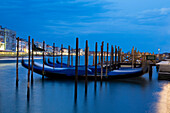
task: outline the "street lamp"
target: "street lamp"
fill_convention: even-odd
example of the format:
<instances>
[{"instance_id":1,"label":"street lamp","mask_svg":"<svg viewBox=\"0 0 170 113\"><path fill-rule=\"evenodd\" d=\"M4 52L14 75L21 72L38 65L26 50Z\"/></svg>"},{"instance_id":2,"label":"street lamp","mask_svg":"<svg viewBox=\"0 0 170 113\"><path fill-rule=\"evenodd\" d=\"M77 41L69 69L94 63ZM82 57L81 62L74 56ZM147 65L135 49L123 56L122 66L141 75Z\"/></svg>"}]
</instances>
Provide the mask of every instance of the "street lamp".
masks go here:
<instances>
[{"instance_id":1,"label":"street lamp","mask_svg":"<svg viewBox=\"0 0 170 113\"><path fill-rule=\"evenodd\" d=\"M158 54L160 54L160 48L158 48Z\"/></svg>"},{"instance_id":2,"label":"street lamp","mask_svg":"<svg viewBox=\"0 0 170 113\"><path fill-rule=\"evenodd\" d=\"M158 54L159 56L158 57L160 61L160 48L158 48Z\"/></svg>"}]
</instances>

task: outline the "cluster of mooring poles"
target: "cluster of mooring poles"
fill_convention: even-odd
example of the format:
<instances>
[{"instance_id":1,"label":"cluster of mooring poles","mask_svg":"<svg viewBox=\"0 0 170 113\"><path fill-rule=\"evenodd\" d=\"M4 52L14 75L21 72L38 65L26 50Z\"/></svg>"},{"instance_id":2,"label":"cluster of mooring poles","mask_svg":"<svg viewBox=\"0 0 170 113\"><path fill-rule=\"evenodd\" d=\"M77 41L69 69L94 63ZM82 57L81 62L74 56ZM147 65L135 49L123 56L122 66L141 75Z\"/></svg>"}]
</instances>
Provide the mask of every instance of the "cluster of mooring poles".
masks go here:
<instances>
[{"instance_id":1,"label":"cluster of mooring poles","mask_svg":"<svg viewBox=\"0 0 170 113\"><path fill-rule=\"evenodd\" d=\"M141 65L141 64L137 64L137 60L141 60L142 64L147 64L146 63L146 55L155 55L153 54L155 53L151 54L152 53L137 52L137 49L132 48L132 51L127 53L122 52L122 50L118 45L118 48L115 44L115 49L112 44L111 46L111 50L109 54L109 43L107 43L107 50L105 53L103 50L104 46L104 42L102 42L101 46L101 50L102 51L98 52L98 44L96 41L95 46L95 50L93 53L93 66L95 66L94 81L95 79L95 92L96 90L96 84L97 80L100 80L102 85L103 75L103 65L105 64L106 71L105 76L107 76L109 69L109 71L120 68L122 64L123 65L131 65L133 69L134 67L135 69L136 65ZM30 87L30 66L31 68L31 82L33 85L33 81L34 63L34 39L32 39L32 53L30 50L30 35L28 38L28 72L27 91L27 98L29 101L29 95L30 95L29 91ZM77 91L78 73L78 65L80 65L80 57L79 40L80 39L76 38L76 49L75 68L75 103L77 99ZM85 95L87 95L88 73L88 69L89 53L89 49L88 42L86 39L85 56ZM18 87L18 79L19 81L18 74L18 67L19 47L19 36L17 39L17 53L16 72L16 87ZM72 49L69 45L68 47L68 52L67 67L71 66L70 65L70 56L71 58L71 65L73 68L73 47ZM43 65L42 76L42 80L44 80L44 76L45 72L44 70L45 58L45 41L43 41L43 55L42 53L43 59ZM53 69L55 69L55 47L55 43L53 43ZM63 44L61 44L61 67L63 67ZM149 68L149 78L152 78L152 66L154 66L154 64L151 64ZM101 67L101 71L100 76L96 75L98 74L97 69L97 65L100 65ZM30 65L30 58L32 54L32 62ZM110 56L110 61L108 61L108 56ZM97 60L97 56L99 56L98 61ZM57 62L58 62L58 58L56 61Z\"/></svg>"}]
</instances>

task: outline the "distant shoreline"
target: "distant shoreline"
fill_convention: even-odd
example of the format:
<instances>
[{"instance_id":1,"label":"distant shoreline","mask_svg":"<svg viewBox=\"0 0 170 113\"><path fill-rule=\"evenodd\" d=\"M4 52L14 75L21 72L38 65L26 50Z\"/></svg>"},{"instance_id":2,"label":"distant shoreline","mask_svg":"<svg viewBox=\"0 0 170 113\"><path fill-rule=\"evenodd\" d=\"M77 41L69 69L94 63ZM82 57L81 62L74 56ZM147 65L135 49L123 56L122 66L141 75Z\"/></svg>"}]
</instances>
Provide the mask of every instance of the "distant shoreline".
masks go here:
<instances>
[{"instance_id":1,"label":"distant shoreline","mask_svg":"<svg viewBox=\"0 0 170 113\"><path fill-rule=\"evenodd\" d=\"M0 60L2 58L16 58L17 56L0 56ZM34 57L43 57L43 55L34 55ZM28 57L28 55L24 55L22 56L18 56L20 57ZM50 55L46 55L44 56L52 57L54 56ZM53 57L57 57L62 56L60 55L56 55ZM61 55L63 56L67 56L69 55ZM85 56L83 55L82 55L80 56ZM75 56L74 54L73 56Z\"/></svg>"}]
</instances>

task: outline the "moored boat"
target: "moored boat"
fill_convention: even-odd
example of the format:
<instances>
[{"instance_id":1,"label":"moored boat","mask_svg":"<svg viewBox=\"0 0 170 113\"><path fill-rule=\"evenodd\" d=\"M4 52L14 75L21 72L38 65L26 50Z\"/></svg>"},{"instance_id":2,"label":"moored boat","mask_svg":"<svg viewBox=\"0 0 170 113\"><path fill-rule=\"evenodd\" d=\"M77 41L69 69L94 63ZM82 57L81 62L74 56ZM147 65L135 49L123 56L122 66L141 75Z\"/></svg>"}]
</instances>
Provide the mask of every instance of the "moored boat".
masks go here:
<instances>
[{"instance_id":1,"label":"moored boat","mask_svg":"<svg viewBox=\"0 0 170 113\"><path fill-rule=\"evenodd\" d=\"M75 78L75 67L69 68L56 68L52 69L54 68L49 66L44 66L44 76L52 78L56 78L67 79ZM39 74L43 75L43 64L42 64L35 62L34 61L35 66L34 64L33 67L34 72L38 73ZM83 68L78 68L78 76L84 77L85 73L85 69ZM29 63L26 63L23 59L22 61L22 67L23 65L26 69L27 68L29 67L28 64ZM93 74L91 70L89 68L88 70L88 74ZM30 65L30 67L31 69L32 65Z\"/></svg>"},{"instance_id":2,"label":"moored boat","mask_svg":"<svg viewBox=\"0 0 170 113\"><path fill-rule=\"evenodd\" d=\"M166 59L165 61L161 61L161 62L155 64L159 66L158 79L161 80L170 80L170 59Z\"/></svg>"},{"instance_id":3,"label":"moored boat","mask_svg":"<svg viewBox=\"0 0 170 113\"><path fill-rule=\"evenodd\" d=\"M44 69L44 76L51 78L64 79L74 79L75 77L75 67L71 67L65 68L55 67L53 70L53 67L47 66L45 64ZM120 79L136 77L141 76L143 73L143 69L141 68L121 68L118 70L114 70L110 72L109 72L107 76L105 74L102 78L104 80ZM43 64L42 64L35 62L33 68L34 68L34 72L38 73L39 74L43 75ZM85 68L83 67L78 67L78 73L79 79L85 79ZM88 79L90 80L94 80L95 78L94 74L89 68L88 71ZM22 61L22 65L26 68L28 68L28 64L23 60ZM97 80L101 80L101 77L100 75L97 75ZM31 64L30 67L31 69Z\"/></svg>"},{"instance_id":4,"label":"moored boat","mask_svg":"<svg viewBox=\"0 0 170 113\"><path fill-rule=\"evenodd\" d=\"M52 63L49 59L47 63L45 59L45 65L47 65L51 67L53 67L53 61ZM95 66L91 65L88 65L88 68L92 70L93 73L95 73ZM59 61L56 63L54 63L54 66L57 67L61 67L61 63ZM101 73L101 66L97 65L97 72L100 73ZM62 67L67 67L67 64L63 63L62 62ZM84 67L85 69L85 65L81 65L77 66L83 68ZM106 71L106 69L103 69L103 73L107 72ZM70 64L68 67L72 67ZM75 67L74 65L73 67Z\"/></svg>"},{"instance_id":5,"label":"moored boat","mask_svg":"<svg viewBox=\"0 0 170 113\"><path fill-rule=\"evenodd\" d=\"M114 70L108 73L108 79L116 79L129 78L141 76L143 73L143 69L141 68L120 68L116 70Z\"/></svg>"}]
</instances>

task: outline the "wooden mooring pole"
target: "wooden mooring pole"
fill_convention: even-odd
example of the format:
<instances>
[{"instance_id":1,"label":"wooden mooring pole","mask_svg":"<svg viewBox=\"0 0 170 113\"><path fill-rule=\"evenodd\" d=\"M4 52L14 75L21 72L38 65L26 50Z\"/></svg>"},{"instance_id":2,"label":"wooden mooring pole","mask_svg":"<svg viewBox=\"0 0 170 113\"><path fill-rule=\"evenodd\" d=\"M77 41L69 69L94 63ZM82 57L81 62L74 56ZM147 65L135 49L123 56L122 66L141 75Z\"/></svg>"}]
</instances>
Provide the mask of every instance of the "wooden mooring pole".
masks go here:
<instances>
[{"instance_id":1,"label":"wooden mooring pole","mask_svg":"<svg viewBox=\"0 0 170 113\"><path fill-rule=\"evenodd\" d=\"M44 69L45 58L44 54L45 50L45 41L43 41L43 70L42 75L43 73L42 79L44 79L44 72L45 74Z\"/></svg>"},{"instance_id":2,"label":"wooden mooring pole","mask_svg":"<svg viewBox=\"0 0 170 113\"><path fill-rule=\"evenodd\" d=\"M133 46L131 55L132 63L132 68L134 68L134 48Z\"/></svg>"},{"instance_id":3,"label":"wooden mooring pole","mask_svg":"<svg viewBox=\"0 0 170 113\"><path fill-rule=\"evenodd\" d=\"M48 57L48 62L49 64L50 60Z\"/></svg>"},{"instance_id":4,"label":"wooden mooring pole","mask_svg":"<svg viewBox=\"0 0 170 113\"><path fill-rule=\"evenodd\" d=\"M28 63L28 77L27 90L27 99L29 102L29 97L30 91L29 93L30 83L30 35L28 38L28 58L29 56Z\"/></svg>"},{"instance_id":5,"label":"wooden mooring pole","mask_svg":"<svg viewBox=\"0 0 170 113\"><path fill-rule=\"evenodd\" d=\"M117 48L115 44L115 68L116 70L117 62Z\"/></svg>"},{"instance_id":6,"label":"wooden mooring pole","mask_svg":"<svg viewBox=\"0 0 170 113\"><path fill-rule=\"evenodd\" d=\"M100 57L101 55L99 51L98 55L99 53L99 61L98 61L100 65L101 62Z\"/></svg>"},{"instance_id":7,"label":"wooden mooring pole","mask_svg":"<svg viewBox=\"0 0 170 113\"><path fill-rule=\"evenodd\" d=\"M58 61L58 57L56 57L56 63L60 62Z\"/></svg>"},{"instance_id":8,"label":"wooden mooring pole","mask_svg":"<svg viewBox=\"0 0 170 113\"><path fill-rule=\"evenodd\" d=\"M33 76L34 68L33 70L34 62L34 39L32 39L32 63L31 76L31 83L33 83Z\"/></svg>"},{"instance_id":9,"label":"wooden mooring pole","mask_svg":"<svg viewBox=\"0 0 170 113\"><path fill-rule=\"evenodd\" d=\"M118 45L118 69L120 66L120 47Z\"/></svg>"},{"instance_id":10,"label":"wooden mooring pole","mask_svg":"<svg viewBox=\"0 0 170 113\"><path fill-rule=\"evenodd\" d=\"M63 67L62 63L63 65L63 54L62 56L63 52L63 44L61 44L61 68Z\"/></svg>"},{"instance_id":11,"label":"wooden mooring pole","mask_svg":"<svg viewBox=\"0 0 170 113\"><path fill-rule=\"evenodd\" d=\"M16 69L16 87L18 87L18 63L19 51L19 36L17 39L17 56Z\"/></svg>"},{"instance_id":12,"label":"wooden mooring pole","mask_svg":"<svg viewBox=\"0 0 170 113\"><path fill-rule=\"evenodd\" d=\"M101 51L101 80L102 82L103 74L103 50L104 42L102 42Z\"/></svg>"},{"instance_id":13,"label":"wooden mooring pole","mask_svg":"<svg viewBox=\"0 0 170 113\"><path fill-rule=\"evenodd\" d=\"M89 64L89 48L88 46L87 58L87 67Z\"/></svg>"},{"instance_id":14,"label":"wooden mooring pole","mask_svg":"<svg viewBox=\"0 0 170 113\"><path fill-rule=\"evenodd\" d=\"M70 65L70 46L68 46L68 56L67 67L71 66Z\"/></svg>"},{"instance_id":15,"label":"wooden mooring pole","mask_svg":"<svg viewBox=\"0 0 170 113\"><path fill-rule=\"evenodd\" d=\"M106 61L105 56L106 56L106 52L103 52L104 56L104 63Z\"/></svg>"},{"instance_id":16,"label":"wooden mooring pole","mask_svg":"<svg viewBox=\"0 0 170 113\"><path fill-rule=\"evenodd\" d=\"M53 70L55 67L55 43L53 43Z\"/></svg>"},{"instance_id":17,"label":"wooden mooring pole","mask_svg":"<svg viewBox=\"0 0 170 113\"><path fill-rule=\"evenodd\" d=\"M136 68L136 61L137 53L137 49L135 49L134 52L134 68Z\"/></svg>"},{"instance_id":18,"label":"wooden mooring pole","mask_svg":"<svg viewBox=\"0 0 170 113\"><path fill-rule=\"evenodd\" d=\"M124 55L123 57L122 47L120 50L120 63L124 62L123 61Z\"/></svg>"},{"instance_id":19,"label":"wooden mooring pole","mask_svg":"<svg viewBox=\"0 0 170 113\"><path fill-rule=\"evenodd\" d=\"M88 41L86 39L86 45L85 58L86 56L85 60L86 58L85 63L85 95L87 95L87 85L88 77L87 79L88 69Z\"/></svg>"},{"instance_id":20,"label":"wooden mooring pole","mask_svg":"<svg viewBox=\"0 0 170 113\"><path fill-rule=\"evenodd\" d=\"M149 79L152 80L152 64L149 64Z\"/></svg>"},{"instance_id":21,"label":"wooden mooring pole","mask_svg":"<svg viewBox=\"0 0 170 113\"><path fill-rule=\"evenodd\" d=\"M97 75L97 43L96 41L95 50L95 90L96 92L96 87Z\"/></svg>"},{"instance_id":22,"label":"wooden mooring pole","mask_svg":"<svg viewBox=\"0 0 170 113\"><path fill-rule=\"evenodd\" d=\"M76 38L76 55L75 68L75 103L77 100L77 89L78 75L78 38Z\"/></svg>"},{"instance_id":23,"label":"wooden mooring pole","mask_svg":"<svg viewBox=\"0 0 170 113\"><path fill-rule=\"evenodd\" d=\"M73 68L73 47L71 50L71 65Z\"/></svg>"},{"instance_id":24,"label":"wooden mooring pole","mask_svg":"<svg viewBox=\"0 0 170 113\"><path fill-rule=\"evenodd\" d=\"M93 67L95 64L95 52L93 52Z\"/></svg>"},{"instance_id":25,"label":"wooden mooring pole","mask_svg":"<svg viewBox=\"0 0 170 113\"><path fill-rule=\"evenodd\" d=\"M110 70L112 70L113 62L113 45L112 44L111 49L110 62Z\"/></svg>"},{"instance_id":26,"label":"wooden mooring pole","mask_svg":"<svg viewBox=\"0 0 170 113\"><path fill-rule=\"evenodd\" d=\"M107 43L107 53L106 66L106 75L107 77L108 69L108 55L109 47L109 43Z\"/></svg>"},{"instance_id":27,"label":"wooden mooring pole","mask_svg":"<svg viewBox=\"0 0 170 113\"><path fill-rule=\"evenodd\" d=\"M112 45L112 65L114 70L116 67L114 59L114 53L115 55L114 51L114 47Z\"/></svg>"}]
</instances>

